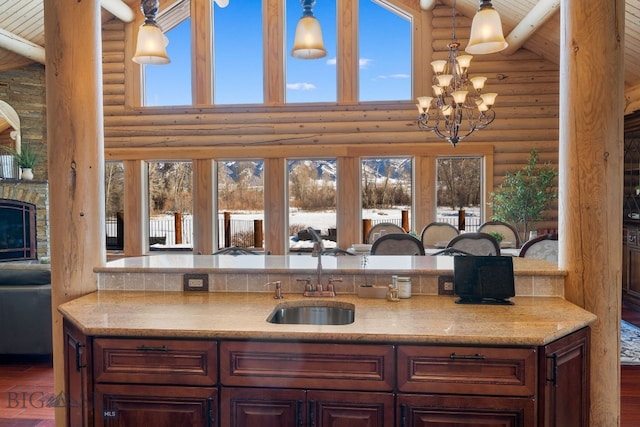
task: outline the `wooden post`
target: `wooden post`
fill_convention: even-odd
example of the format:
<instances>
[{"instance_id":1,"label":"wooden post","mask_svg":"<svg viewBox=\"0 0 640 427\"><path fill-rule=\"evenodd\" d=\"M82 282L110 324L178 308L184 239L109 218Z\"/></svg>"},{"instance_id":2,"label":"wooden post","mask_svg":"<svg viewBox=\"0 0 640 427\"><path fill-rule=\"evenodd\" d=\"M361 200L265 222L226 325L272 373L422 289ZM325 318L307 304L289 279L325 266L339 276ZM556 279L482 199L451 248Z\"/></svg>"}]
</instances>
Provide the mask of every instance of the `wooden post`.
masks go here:
<instances>
[{"instance_id":1,"label":"wooden post","mask_svg":"<svg viewBox=\"0 0 640 427\"><path fill-rule=\"evenodd\" d=\"M224 220L224 235L225 247L230 247L231 245L231 216L230 212L224 212L223 216Z\"/></svg>"},{"instance_id":2,"label":"wooden post","mask_svg":"<svg viewBox=\"0 0 640 427\"><path fill-rule=\"evenodd\" d=\"M174 220L175 240L175 245L182 244L182 214L179 212L175 212L174 215Z\"/></svg>"},{"instance_id":3,"label":"wooden post","mask_svg":"<svg viewBox=\"0 0 640 427\"><path fill-rule=\"evenodd\" d=\"M408 214L408 210L402 210L401 213L401 220L402 228L406 231L404 232L408 232L410 231L409 218Z\"/></svg>"},{"instance_id":4,"label":"wooden post","mask_svg":"<svg viewBox=\"0 0 640 427\"><path fill-rule=\"evenodd\" d=\"M458 228L460 231L464 231L466 226L466 213L464 209L460 209L458 213Z\"/></svg>"},{"instance_id":5,"label":"wooden post","mask_svg":"<svg viewBox=\"0 0 640 427\"><path fill-rule=\"evenodd\" d=\"M263 232L263 221L259 219L255 219L254 222L254 247L257 248L262 248L263 246L263 241L264 237Z\"/></svg>"},{"instance_id":6,"label":"wooden post","mask_svg":"<svg viewBox=\"0 0 640 427\"><path fill-rule=\"evenodd\" d=\"M591 325L590 426L618 426L620 421L620 387L619 338L621 313L622 244L619 236L622 229L623 178L623 125L624 81L623 51L625 2L621 0L602 2L589 2L589 12L585 14L585 2L562 0L561 6L560 87L559 182L559 269L566 272L564 296L568 300L597 315L597 321Z\"/></svg>"},{"instance_id":7,"label":"wooden post","mask_svg":"<svg viewBox=\"0 0 640 427\"><path fill-rule=\"evenodd\" d=\"M367 243L367 240L368 234L372 227L371 223L371 219L363 219L362 222L362 242Z\"/></svg>"},{"instance_id":8,"label":"wooden post","mask_svg":"<svg viewBox=\"0 0 640 427\"><path fill-rule=\"evenodd\" d=\"M43 2L46 46L46 99L48 159L51 266L52 323L54 379L54 396L64 396L65 386L64 350L66 343L63 337L62 318L57 309L60 304L96 290L97 278L93 268L105 266L106 260L104 166L104 143L101 21L100 1L57 0ZM63 404L55 409L56 426L66 425L66 412Z\"/></svg>"}]
</instances>

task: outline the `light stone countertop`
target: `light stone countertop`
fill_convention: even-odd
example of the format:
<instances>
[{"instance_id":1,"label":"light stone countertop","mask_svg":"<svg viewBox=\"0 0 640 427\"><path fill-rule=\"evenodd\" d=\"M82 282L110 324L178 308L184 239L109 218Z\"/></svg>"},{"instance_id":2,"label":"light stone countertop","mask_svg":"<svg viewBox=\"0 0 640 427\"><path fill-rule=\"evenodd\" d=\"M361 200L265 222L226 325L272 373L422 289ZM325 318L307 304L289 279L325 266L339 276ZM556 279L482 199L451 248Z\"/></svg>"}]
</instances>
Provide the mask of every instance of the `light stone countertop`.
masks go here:
<instances>
[{"instance_id":1,"label":"light stone countertop","mask_svg":"<svg viewBox=\"0 0 640 427\"><path fill-rule=\"evenodd\" d=\"M298 294L287 294L284 300L275 300L270 293L147 292L125 291L98 291L63 304L58 308L61 313L87 335L179 338L240 339L393 343L543 346L592 323L596 316L561 298L549 297L514 297L512 306L481 305L455 305L455 297L443 296L417 296L391 303L383 299L366 299L351 295L341 295L335 298L306 298ZM355 304L355 322L349 325L281 325L268 323L266 319L279 303L296 304L300 302L320 304L327 300Z\"/></svg>"},{"instance_id":2,"label":"light stone countertop","mask_svg":"<svg viewBox=\"0 0 640 427\"><path fill-rule=\"evenodd\" d=\"M318 259L309 254L297 255L198 255L174 253L163 253L144 256L123 258L109 262L103 267L97 267L93 270L98 273L113 272L140 273L166 273L177 272L201 273L222 272L263 273L305 273L315 271ZM336 256L325 256L322 259L323 270L328 273L337 272L344 274L390 274L434 273L453 270L453 256L447 256ZM549 261L514 257L514 275L543 275L565 276L566 272L558 269L558 265Z\"/></svg>"}]
</instances>

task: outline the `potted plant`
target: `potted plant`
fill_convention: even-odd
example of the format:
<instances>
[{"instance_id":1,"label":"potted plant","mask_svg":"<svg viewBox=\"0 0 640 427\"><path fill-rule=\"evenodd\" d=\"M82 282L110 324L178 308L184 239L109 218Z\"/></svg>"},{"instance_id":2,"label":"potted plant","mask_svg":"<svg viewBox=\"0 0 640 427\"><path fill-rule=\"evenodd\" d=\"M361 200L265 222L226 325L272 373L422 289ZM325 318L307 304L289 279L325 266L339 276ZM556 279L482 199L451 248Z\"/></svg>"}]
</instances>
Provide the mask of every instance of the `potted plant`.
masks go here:
<instances>
[{"instance_id":1,"label":"potted plant","mask_svg":"<svg viewBox=\"0 0 640 427\"><path fill-rule=\"evenodd\" d=\"M5 147L5 150L13 157L15 164L16 162L22 171L22 179L29 180L33 179L33 172L32 170L35 165L37 165L40 159L38 153L29 145L22 145L20 152L14 149L9 147Z\"/></svg>"},{"instance_id":2,"label":"potted plant","mask_svg":"<svg viewBox=\"0 0 640 427\"><path fill-rule=\"evenodd\" d=\"M503 234L497 231L489 231L488 234L495 238L499 245L501 243L504 238Z\"/></svg>"},{"instance_id":3,"label":"potted plant","mask_svg":"<svg viewBox=\"0 0 640 427\"><path fill-rule=\"evenodd\" d=\"M513 225L520 234L522 241L529 233L530 226L543 219L543 212L556 197L555 182L558 173L550 164L538 166L538 153L535 149L530 152L528 163L522 169L515 172L507 172L503 182L496 191L491 193L491 205L493 209L493 219Z\"/></svg>"}]
</instances>

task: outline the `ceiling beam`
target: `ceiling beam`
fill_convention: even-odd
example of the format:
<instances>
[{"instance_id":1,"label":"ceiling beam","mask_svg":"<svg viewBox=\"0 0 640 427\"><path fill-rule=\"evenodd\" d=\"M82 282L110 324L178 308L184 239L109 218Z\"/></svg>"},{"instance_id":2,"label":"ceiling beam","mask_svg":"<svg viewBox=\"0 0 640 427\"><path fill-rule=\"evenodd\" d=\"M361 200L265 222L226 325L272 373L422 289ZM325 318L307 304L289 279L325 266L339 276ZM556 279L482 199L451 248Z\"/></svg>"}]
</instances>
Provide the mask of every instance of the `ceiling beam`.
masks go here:
<instances>
[{"instance_id":1,"label":"ceiling beam","mask_svg":"<svg viewBox=\"0 0 640 427\"><path fill-rule=\"evenodd\" d=\"M128 23L133 21L135 17L134 11L125 3L121 0L100 0L101 7L109 12L122 21Z\"/></svg>"},{"instance_id":2,"label":"ceiling beam","mask_svg":"<svg viewBox=\"0 0 640 427\"><path fill-rule=\"evenodd\" d=\"M0 48L3 48L37 62L43 64L45 63L45 50L43 47L36 44L13 33L0 28Z\"/></svg>"},{"instance_id":3,"label":"ceiling beam","mask_svg":"<svg viewBox=\"0 0 640 427\"><path fill-rule=\"evenodd\" d=\"M516 26L506 38L508 45L506 49L501 52L504 55L510 55L517 51L546 21L559 11L560 7L560 0L540 0Z\"/></svg>"}]
</instances>

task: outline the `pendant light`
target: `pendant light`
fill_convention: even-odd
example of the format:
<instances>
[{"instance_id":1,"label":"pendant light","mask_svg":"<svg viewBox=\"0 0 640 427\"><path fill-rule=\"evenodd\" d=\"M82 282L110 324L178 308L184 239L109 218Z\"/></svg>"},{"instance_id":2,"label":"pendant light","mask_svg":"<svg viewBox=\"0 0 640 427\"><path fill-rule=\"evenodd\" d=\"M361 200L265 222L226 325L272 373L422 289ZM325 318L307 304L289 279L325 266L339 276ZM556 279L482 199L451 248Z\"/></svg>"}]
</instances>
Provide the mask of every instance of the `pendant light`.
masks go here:
<instances>
[{"instance_id":1,"label":"pendant light","mask_svg":"<svg viewBox=\"0 0 640 427\"><path fill-rule=\"evenodd\" d=\"M159 0L141 0L141 10L145 17L145 23L139 28L136 46L136 51L132 59L135 63L142 64L161 65L171 63L166 51L166 47L169 41L156 21L156 18L159 7Z\"/></svg>"},{"instance_id":2,"label":"pendant light","mask_svg":"<svg viewBox=\"0 0 640 427\"><path fill-rule=\"evenodd\" d=\"M316 59L325 57L327 53L323 42L322 33L319 21L313 15L312 9L316 0L301 0L303 10L303 14L296 27L294 43L291 53L292 56L299 59Z\"/></svg>"},{"instance_id":3,"label":"pendant light","mask_svg":"<svg viewBox=\"0 0 640 427\"><path fill-rule=\"evenodd\" d=\"M470 39L465 51L471 54L488 54L498 52L507 48L508 44L503 35L500 14L492 7L491 0L481 0L478 10L472 21Z\"/></svg>"}]
</instances>

